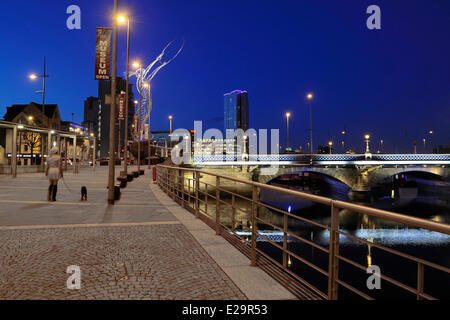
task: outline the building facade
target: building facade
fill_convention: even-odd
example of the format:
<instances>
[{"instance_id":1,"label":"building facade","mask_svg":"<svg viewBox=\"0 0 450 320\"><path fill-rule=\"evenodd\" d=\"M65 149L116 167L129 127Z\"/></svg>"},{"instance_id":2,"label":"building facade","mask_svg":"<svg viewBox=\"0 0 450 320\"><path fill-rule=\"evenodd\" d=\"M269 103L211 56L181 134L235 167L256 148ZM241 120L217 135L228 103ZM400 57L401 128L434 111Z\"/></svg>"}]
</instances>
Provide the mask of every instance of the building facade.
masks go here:
<instances>
[{"instance_id":1,"label":"building facade","mask_svg":"<svg viewBox=\"0 0 450 320\"><path fill-rule=\"evenodd\" d=\"M61 119L59 109L57 104L51 104L45 105L45 114L42 113L43 108L42 104L32 102L26 105L14 105L7 107L7 111L4 116L4 120L6 121L29 125L34 125L32 126L51 128L51 129L60 130L61 124Z\"/></svg>"},{"instance_id":2,"label":"building facade","mask_svg":"<svg viewBox=\"0 0 450 320\"><path fill-rule=\"evenodd\" d=\"M239 129L248 130L249 126L249 112L248 91L236 90L235 91L228 93L224 95L224 132L226 135L226 130L230 129L234 130Z\"/></svg>"},{"instance_id":3,"label":"building facade","mask_svg":"<svg viewBox=\"0 0 450 320\"><path fill-rule=\"evenodd\" d=\"M100 80L98 84L98 97L90 97L85 100L84 107L84 117L83 126L86 127L89 132L94 134L97 139L97 158L102 158L109 157L109 142L111 90L111 81ZM128 125L128 140L132 139L130 132L131 132L134 113L134 96L132 90L132 84L129 84ZM116 140L115 145L118 146L120 140L121 149L124 149L125 136L124 125L124 121L116 121ZM122 92L126 92L126 81L118 76L117 81L116 97ZM116 146L115 155L116 155L117 147Z\"/></svg>"}]
</instances>

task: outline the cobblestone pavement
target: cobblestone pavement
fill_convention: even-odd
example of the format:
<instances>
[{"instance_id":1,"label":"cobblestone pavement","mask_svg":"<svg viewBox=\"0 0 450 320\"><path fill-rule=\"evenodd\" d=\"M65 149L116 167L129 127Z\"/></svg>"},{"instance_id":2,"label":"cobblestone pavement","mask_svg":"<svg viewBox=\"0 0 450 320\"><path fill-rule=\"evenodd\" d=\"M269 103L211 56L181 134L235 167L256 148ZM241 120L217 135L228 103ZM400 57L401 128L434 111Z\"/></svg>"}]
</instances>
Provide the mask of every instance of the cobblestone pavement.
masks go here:
<instances>
[{"instance_id":1,"label":"cobblestone pavement","mask_svg":"<svg viewBox=\"0 0 450 320\"><path fill-rule=\"evenodd\" d=\"M104 183L106 169L95 174L81 170L80 175L67 175L68 184L74 185L78 182L88 185L89 203L80 204L71 193L61 194L59 203L49 204L41 199L46 187L46 180L30 175L14 180L0 179L2 194L0 206L0 299L247 299L244 295L187 230L154 196L148 187L149 177L141 177L129 184L116 206L110 207L103 204L105 190L99 186ZM69 265L78 265L81 270L81 289L68 289L66 285L69 275L66 270ZM25 192L16 192L22 187ZM40 192L28 192L36 189ZM107 223L117 224L112 226Z\"/></svg>"}]
</instances>

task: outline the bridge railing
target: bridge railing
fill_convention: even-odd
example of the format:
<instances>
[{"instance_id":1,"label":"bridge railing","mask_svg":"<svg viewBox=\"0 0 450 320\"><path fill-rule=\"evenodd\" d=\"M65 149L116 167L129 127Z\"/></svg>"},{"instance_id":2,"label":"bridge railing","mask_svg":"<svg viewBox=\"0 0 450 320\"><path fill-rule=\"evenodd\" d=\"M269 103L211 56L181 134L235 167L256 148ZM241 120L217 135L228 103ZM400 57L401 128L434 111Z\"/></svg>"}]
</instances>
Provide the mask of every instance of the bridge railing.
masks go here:
<instances>
[{"instance_id":1,"label":"bridge railing","mask_svg":"<svg viewBox=\"0 0 450 320\"><path fill-rule=\"evenodd\" d=\"M366 285L367 276L367 266L362 265L360 261L344 256L340 251L342 240L346 238L378 249L388 254L406 259L416 265L416 285L412 286L384 274L378 275L381 279L394 286L412 294L419 300L424 299L431 300L436 298L424 292L427 278L423 277L425 268L430 272L442 272L446 278L450 276L450 268L411 255L354 235L340 228L340 209L347 209L353 214L360 214L438 233L450 236L450 225L349 203L301 192L196 169L157 165L157 182L159 187L182 206L203 220L242 252L250 258L251 265L260 267L298 297L305 299L338 299L339 288L344 288L365 299L374 298L346 281L339 275L339 265L344 263L361 270L366 274L362 279ZM324 224L299 216L261 202L258 195L261 190L267 190L328 206L330 211L330 224ZM287 222L292 220L324 230L329 234L328 246L322 245L306 238L290 230ZM328 256L327 265L321 265L292 250L287 243L293 239ZM319 288L290 268L291 258L296 260L327 281L326 290ZM276 212L282 216L282 223L271 222L258 213L258 208L266 208ZM283 234L281 243L272 240L258 226L269 226ZM280 253L275 256L270 255L257 245L257 239L262 239ZM251 197L229 190L230 183L248 187L251 192ZM248 216L247 225L239 221L238 215ZM237 230L239 226L252 234L248 237ZM242 202L247 202L251 210L246 210Z\"/></svg>"},{"instance_id":2,"label":"bridge railing","mask_svg":"<svg viewBox=\"0 0 450 320\"><path fill-rule=\"evenodd\" d=\"M262 162L272 161L277 162L286 162L311 163L325 161L334 161L338 162L347 161L363 161L367 160L376 161L385 161L389 162L398 161L407 161L416 162L431 161L450 162L450 154L371 154L368 159L365 154L312 154L314 155L306 154L250 154L245 156L245 161ZM244 160L243 155L193 155L193 162L197 164L216 162L236 162Z\"/></svg>"}]
</instances>

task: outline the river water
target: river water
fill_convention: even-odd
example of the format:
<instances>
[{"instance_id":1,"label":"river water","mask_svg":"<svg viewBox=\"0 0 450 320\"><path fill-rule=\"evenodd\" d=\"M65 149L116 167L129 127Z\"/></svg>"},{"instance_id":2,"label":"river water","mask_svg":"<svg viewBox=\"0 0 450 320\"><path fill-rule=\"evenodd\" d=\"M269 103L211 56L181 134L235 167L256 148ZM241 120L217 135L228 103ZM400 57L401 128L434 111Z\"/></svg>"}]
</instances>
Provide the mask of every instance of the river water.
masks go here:
<instances>
[{"instance_id":1,"label":"river water","mask_svg":"<svg viewBox=\"0 0 450 320\"><path fill-rule=\"evenodd\" d=\"M340 230L377 244L450 268L450 236L404 225L352 212L340 210ZM450 198L447 187L440 189L433 185L432 189L404 188L396 188L393 192L388 188L382 192L378 190L364 200L355 200L342 185L334 181L327 181L327 188L313 192L336 199L440 222L450 223ZM417 287L417 263L341 235L339 252L341 256L348 258L366 267L370 265L379 267L382 274L401 282L413 288ZM261 202L324 225L330 226L330 210L328 206L313 203L309 201L296 199L286 195L262 190L259 195ZM367 283L369 274L341 260L339 267L339 278L361 291L376 299L415 299L415 295L392 285L385 280L381 280L381 289L368 290ZM424 292L436 298L449 299L450 275L425 266L424 273ZM288 227L289 231L328 249L329 232L325 229L288 217ZM292 238L288 243L289 250L326 271L328 270L328 254ZM294 272L323 292L327 293L327 278L293 257L289 257L288 266ZM238 230L250 226L250 216L251 202L241 199L236 199L236 226ZM257 215L263 220L279 226L283 225L283 216L278 211L259 206ZM281 251L267 241L258 241L256 246L281 263L282 259ZM359 297L340 285L339 299L358 299ZM221 210L226 211L221 220L224 224L231 225L231 206L221 205ZM215 215L215 203L213 199L208 206L208 215ZM259 224L257 229L270 231L271 227ZM295 189L304 190L295 186L283 186ZM226 202L231 203L230 199L223 197Z\"/></svg>"}]
</instances>

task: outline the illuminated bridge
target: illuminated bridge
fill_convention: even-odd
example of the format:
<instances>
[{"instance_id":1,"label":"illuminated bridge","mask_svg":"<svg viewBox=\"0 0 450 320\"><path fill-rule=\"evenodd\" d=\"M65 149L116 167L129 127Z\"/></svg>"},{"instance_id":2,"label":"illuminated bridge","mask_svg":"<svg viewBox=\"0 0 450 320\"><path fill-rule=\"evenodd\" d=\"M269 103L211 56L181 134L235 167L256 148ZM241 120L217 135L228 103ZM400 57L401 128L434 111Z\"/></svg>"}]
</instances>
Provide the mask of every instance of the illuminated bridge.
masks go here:
<instances>
[{"instance_id":1,"label":"illuminated bridge","mask_svg":"<svg viewBox=\"0 0 450 320\"><path fill-rule=\"evenodd\" d=\"M337 180L347 185L352 191L363 192L370 191L371 187L390 180L397 175L407 173L419 172L433 180L440 180L447 184L450 179L450 154L334 154L328 155L283 154L279 155L215 155L193 156L192 161L192 166L210 171L242 177L246 175L247 179L264 183L268 183L280 176L288 174L305 174L312 173ZM277 169L265 171L263 169L273 167Z\"/></svg>"},{"instance_id":2,"label":"illuminated bridge","mask_svg":"<svg viewBox=\"0 0 450 320\"><path fill-rule=\"evenodd\" d=\"M298 154L282 154L278 155L250 155L246 156L236 155L210 155L194 156L192 159L193 163L200 166L211 166L262 165L283 165L300 164L323 165L412 165L450 165L450 154L338 154L324 155L320 154L316 155Z\"/></svg>"}]
</instances>

